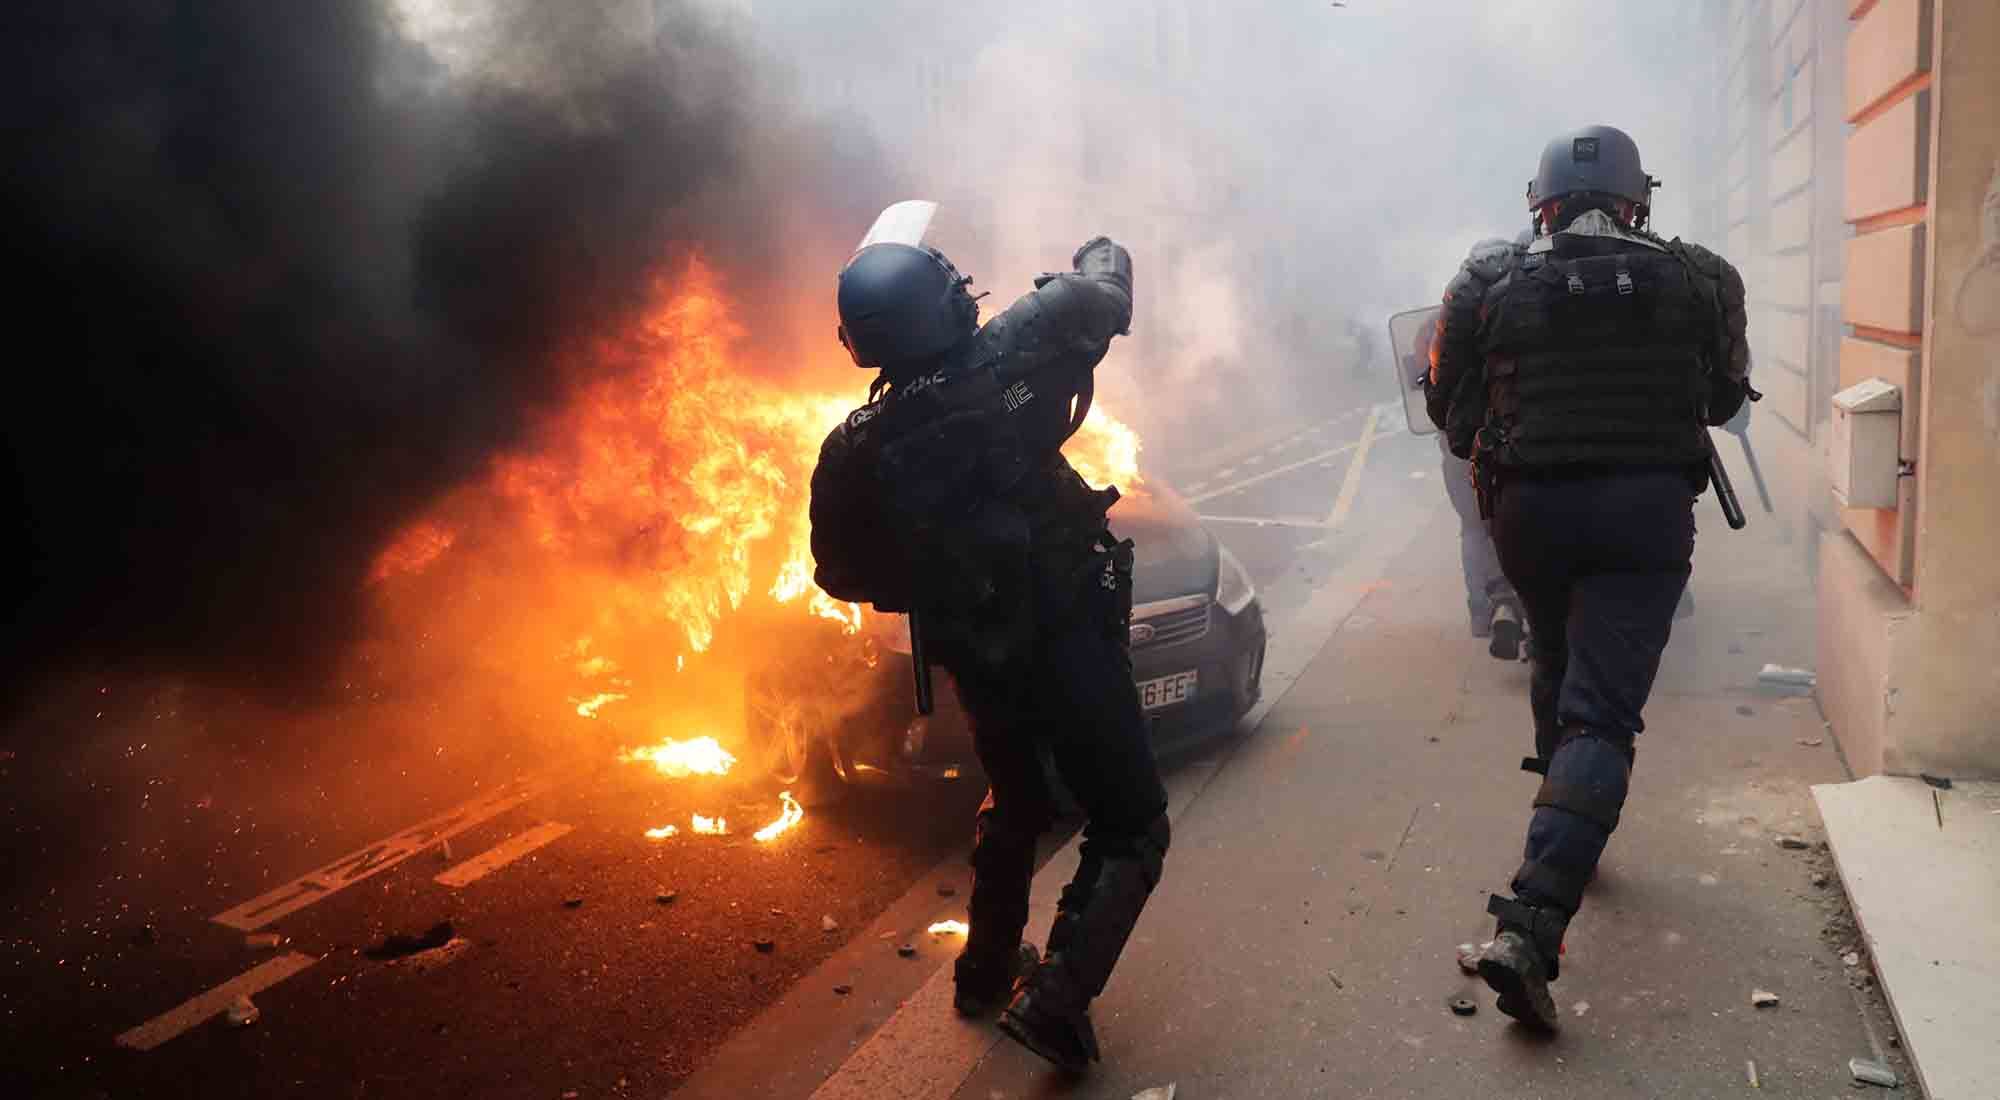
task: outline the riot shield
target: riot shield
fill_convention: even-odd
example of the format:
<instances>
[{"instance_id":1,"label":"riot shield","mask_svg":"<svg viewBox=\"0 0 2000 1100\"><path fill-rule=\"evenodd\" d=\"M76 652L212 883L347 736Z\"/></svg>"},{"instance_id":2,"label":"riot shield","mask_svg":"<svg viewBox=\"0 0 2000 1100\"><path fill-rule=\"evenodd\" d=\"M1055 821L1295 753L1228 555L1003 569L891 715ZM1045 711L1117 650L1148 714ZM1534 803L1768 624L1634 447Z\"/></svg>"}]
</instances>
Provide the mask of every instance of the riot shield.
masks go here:
<instances>
[{"instance_id":1,"label":"riot shield","mask_svg":"<svg viewBox=\"0 0 2000 1100\"><path fill-rule=\"evenodd\" d=\"M1388 319L1389 337L1389 353L1386 359L1395 378L1396 391L1402 403L1409 431L1420 436L1436 434L1437 428L1432 423L1426 410L1423 382L1430 370L1430 348L1441 306L1435 305L1394 314Z\"/></svg>"}]
</instances>

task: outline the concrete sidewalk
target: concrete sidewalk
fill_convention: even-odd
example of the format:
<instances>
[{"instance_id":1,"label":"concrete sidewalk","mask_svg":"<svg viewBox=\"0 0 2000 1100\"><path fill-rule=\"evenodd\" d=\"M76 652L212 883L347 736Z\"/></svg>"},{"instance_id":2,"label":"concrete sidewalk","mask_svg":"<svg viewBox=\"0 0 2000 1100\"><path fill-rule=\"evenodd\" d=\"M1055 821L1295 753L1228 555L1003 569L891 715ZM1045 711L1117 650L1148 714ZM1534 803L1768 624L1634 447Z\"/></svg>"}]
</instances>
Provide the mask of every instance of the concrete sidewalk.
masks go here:
<instances>
[{"instance_id":1,"label":"concrete sidewalk","mask_svg":"<svg viewBox=\"0 0 2000 1100\"><path fill-rule=\"evenodd\" d=\"M1515 769L1530 742L1525 666L1497 663L1464 634L1453 517L1442 506L1351 612L1294 687L1178 811L1168 872L1112 985L1094 1011L1106 1061L1082 1084L1068 1087L1033 1057L1002 1042L960 1082L930 1081L919 1092L978 1100L1048 1094L1123 1098L1173 1082L1181 1099L1265 1096L1691 1097L1765 1095L1827 1097L1847 1094L1850 1057L1884 1057L1878 1003L1838 955L1853 935L1837 886L1812 885L1829 867L1807 788L1846 776L1811 698L1767 696L1755 684L1762 663L1806 664L1812 651L1811 590L1769 524L1729 533L1705 499L1695 585L1697 616L1678 625L1651 709L1625 820L1571 935L1558 996L1568 1026L1557 1040L1538 1041L1496 1013L1485 987L1455 969L1453 946L1491 934L1482 903L1515 869L1536 778ZM1466 995L1480 1005L1475 1017L1453 1016L1446 1002ZM1777 1008L1752 1008L1753 989L1777 993ZM1780 848L1778 835L1804 837L1808 850Z\"/></svg>"}]
</instances>

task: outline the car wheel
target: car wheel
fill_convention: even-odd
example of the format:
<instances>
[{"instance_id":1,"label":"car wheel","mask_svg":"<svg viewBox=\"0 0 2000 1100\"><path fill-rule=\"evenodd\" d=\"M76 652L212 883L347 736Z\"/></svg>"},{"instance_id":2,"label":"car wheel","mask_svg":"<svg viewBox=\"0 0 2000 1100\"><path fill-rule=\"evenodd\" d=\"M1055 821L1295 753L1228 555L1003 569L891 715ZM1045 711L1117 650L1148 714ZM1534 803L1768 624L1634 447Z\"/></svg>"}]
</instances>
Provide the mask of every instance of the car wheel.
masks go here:
<instances>
[{"instance_id":1,"label":"car wheel","mask_svg":"<svg viewBox=\"0 0 2000 1100\"><path fill-rule=\"evenodd\" d=\"M849 772L835 742L834 729L819 708L788 693L778 692L767 680L753 678L746 691L746 733L755 758L774 781L786 786L803 806L828 805L843 798L848 790L844 777Z\"/></svg>"}]
</instances>

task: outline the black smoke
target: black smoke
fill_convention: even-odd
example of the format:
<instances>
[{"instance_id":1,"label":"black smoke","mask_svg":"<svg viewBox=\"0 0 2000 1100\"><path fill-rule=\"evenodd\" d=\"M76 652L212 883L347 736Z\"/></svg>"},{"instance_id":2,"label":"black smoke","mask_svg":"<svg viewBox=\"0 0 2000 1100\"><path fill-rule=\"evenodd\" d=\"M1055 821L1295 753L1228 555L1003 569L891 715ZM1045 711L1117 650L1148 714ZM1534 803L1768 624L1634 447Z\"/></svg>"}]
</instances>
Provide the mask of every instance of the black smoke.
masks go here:
<instances>
[{"instance_id":1,"label":"black smoke","mask_svg":"<svg viewBox=\"0 0 2000 1100\"><path fill-rule=\"evenodd\" d=\"M309 678L354 630L370 557L415 510L481 466L575 379L578 348L643 305L652 274L697 249L737 288L772 294L803 279L819 295L837 258L795 228L805 222L850 239L887 192L878 155L787 110L741 32L666 3L498 2L484 69L458 72L408 35L392 7L358 0L70 0L22 7L0 53L15 90L0 106L9 145L0 212L7 220L10 275L4 483L0 492L19 562L6 576L9 680L69 657L194 660Z\"/></svg>"}]
</instances>

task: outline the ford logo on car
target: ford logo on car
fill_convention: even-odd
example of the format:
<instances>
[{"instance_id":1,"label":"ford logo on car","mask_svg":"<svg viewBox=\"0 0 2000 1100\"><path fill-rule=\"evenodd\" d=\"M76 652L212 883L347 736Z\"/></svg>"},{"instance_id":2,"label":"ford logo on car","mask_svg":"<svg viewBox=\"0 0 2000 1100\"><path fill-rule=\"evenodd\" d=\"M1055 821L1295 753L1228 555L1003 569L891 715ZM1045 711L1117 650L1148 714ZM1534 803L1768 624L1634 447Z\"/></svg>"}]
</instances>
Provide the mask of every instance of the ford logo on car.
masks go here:
<instances>
[{"instance_id":1,"label":"ford logo on car","mask_svg":"<svg viewBox=\"0 0 2000 1100\"><path fill-rule=\"evenodd\" d=\"M1152 625L1144 623L1132 624L1129 630L1129 641L1133 646L1143 645L1153 640L1157 631Z\"/></svg>"}]
</instances>

